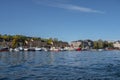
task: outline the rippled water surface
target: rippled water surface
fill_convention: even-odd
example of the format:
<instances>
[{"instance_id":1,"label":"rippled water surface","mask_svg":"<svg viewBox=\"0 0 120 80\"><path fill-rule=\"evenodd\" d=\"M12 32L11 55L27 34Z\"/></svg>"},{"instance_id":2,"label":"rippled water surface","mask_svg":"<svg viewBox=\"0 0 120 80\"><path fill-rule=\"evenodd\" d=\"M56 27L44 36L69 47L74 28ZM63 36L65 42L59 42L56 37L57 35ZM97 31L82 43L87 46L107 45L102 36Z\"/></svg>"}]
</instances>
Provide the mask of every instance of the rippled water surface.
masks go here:
<instances>
[{"instance_id":1,"label":"rippled water surface","mask_svg":"<svg viewBox=\"0 0 120 80\"><path fill-rule=\"evenodd\" d=\"M120 80L120 51L104 51L100 52L94 51L95 52L90 51L86 51L76 52L72 51L74 52L1 52L0 55L0 80Z\"/></svg>"}]
</instances>

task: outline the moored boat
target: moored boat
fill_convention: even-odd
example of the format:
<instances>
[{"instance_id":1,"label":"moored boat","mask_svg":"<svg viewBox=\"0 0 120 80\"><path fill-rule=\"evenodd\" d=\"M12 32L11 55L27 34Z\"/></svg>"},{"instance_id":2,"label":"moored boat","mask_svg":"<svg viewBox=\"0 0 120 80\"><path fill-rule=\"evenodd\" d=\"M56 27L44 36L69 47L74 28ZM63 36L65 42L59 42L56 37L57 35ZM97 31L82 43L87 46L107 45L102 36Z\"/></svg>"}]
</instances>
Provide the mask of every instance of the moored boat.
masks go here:
<instances>
[{"instance_id":1,"label":"moored boat","mask_svg":"<svg viewBox=\"0 0 120 80\"><path fill-rule=\"evenodd\" d=\"M24 51L24 48L23 47L19 47L20 52L21 51Z\"/></svg>"},{"instance_id":2,"label":"moored boat","mask_svg":"<svg viewBox=\"0 0 120 80\"><path fill-rule=\"evenodd\" d=\"M104 49L98 49L98 51L104 51Z\"/></svg>"},{"instance_id":3,"label":"moored boat","mask_svg":"<svg viewBox=\"0 0 120 80\"><path fill-rule=\"evenodd\" d=\"M19 48L15 48L14 50L15 52L19 52L20 51Z\"/></svg>"},{"instance_id":4,"label":"moored boat","mask_svg":"<svg viewBox=\"0 0 120 80\"><path fill-rule=\"evenodd\" d=\"M81 51L81 48L77 48L76 51Z\"/></svg>"},{"instance_id":5,"label":"moored boat","mask_svg":"<svg viewBox=\"0 0 120 80\"><path fill-rule=\"evenodd\" d=\"M43 51L49 51L47 48L43 47L40 49Z\"/></svg>"},{"instance_id":6,"label":"moored boat","mask_svg":"<svg viewBox=\"0 0 120 80\"><path fill-rule=\"evenodd\" d=\"M0 51L1 52L9 51L9 48L5 47L3 48L1 48Z\"/></svg>"},{"instance_id":7,"label":"moored boat","mask_svg":"<svg viewBox=\"0 0 120 80\"><path fill-rule=\"evenodd\" d=\"M31 47L32 48L28 48L28 51L35 51L35 48Z\"/></svg>"},{"instance_id":8,"label":"moored boat","mask_svg":"<svg viewBox=\"0 0 120 80\"><path fill-rule=\"evenodd\" d=\"M28 51L28 48L24 48L24 51Z\"/></svg>"},{"instance_id":9,"label":"moored boat","mask_svg":"<svg viewBox=\"0 0 120 80\"><path fill-rule=\"evenodd\" d=\"M15 49L10 48L9 51L11 52Z\"/></svg>"},{"instance_id":10,"label":"moored boat","mask_svg":"<svg viewBox=\"0 0 120 80\"><path fill-rule=\"evenodd\" d=\"M62 51L61 49L55 47L51 47L50 50L51 51L52 51L55 52L53 51L57 52L61 50Z\"/></svg>"},{"instance_id":11,"label":"moored boat","mask_svg":"<svg viewBox=\"0 0 120 80\"><path fill-rule=\"evenodd\" d=\"M43 49L36 47L35 46L35 51L41 51Z\"/></svg>"}]
</instances>

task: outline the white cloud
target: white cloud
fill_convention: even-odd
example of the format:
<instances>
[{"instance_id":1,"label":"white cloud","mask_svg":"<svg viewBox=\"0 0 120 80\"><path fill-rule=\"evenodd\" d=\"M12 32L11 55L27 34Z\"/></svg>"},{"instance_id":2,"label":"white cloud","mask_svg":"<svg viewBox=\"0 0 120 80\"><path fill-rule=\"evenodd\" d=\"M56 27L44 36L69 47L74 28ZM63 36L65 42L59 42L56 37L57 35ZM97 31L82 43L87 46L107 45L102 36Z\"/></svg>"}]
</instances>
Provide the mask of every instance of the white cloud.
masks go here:
<instances>
[{"instance_id":1,"label":"white cloud","mask_svg":"<svg viewBox=\"0 0 120 80\"><path fill-rule=\"evenodd\" d=\"M54 6L57 7L66 9L79 11L84 12L95 13L99 13L103 14L105 12L97 10L96 10L89 8L79 6L68 4L61 4Z\"/></svg>"},{"instance_id":2,"label":"white cloud","mask_svg":"<svg viewBox=\"0 0 120 80\"><path fill-rule=\"evenodd\" d=\"M99 10L97 10L90 8L80 6L69 4L63 4L70 1L68 0L37 0L37 3L40 4L47 6L60 8L68 10L71 10L83 12L93 13L97 13L104 14L104 12Z\"/></svg>"}]
</instances>

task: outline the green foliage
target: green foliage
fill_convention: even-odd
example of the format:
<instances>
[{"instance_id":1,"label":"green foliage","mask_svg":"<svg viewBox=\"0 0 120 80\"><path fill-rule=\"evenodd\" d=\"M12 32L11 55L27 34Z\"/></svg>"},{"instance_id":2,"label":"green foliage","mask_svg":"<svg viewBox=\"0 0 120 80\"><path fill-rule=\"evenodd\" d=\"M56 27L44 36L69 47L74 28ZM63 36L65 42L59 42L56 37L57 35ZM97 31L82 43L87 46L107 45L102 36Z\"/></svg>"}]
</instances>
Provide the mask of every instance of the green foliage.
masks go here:
<instances>
[{"instance_id":1,"label":"green foliage","mask_svg":"<svg viewBox=\"0 0 120 80\"><path fill-rule=\"evenodd\" d=\"M52 38L50 38L47 40L47 44L51 45L52 43L53 45L53 41Z\"/></svg>"},{"instance_id":2,"label":"green foliage","mask_svg":"<svg viewBox=\"0 0 120 80\"><path fill-rule=\"evenodd\" d=\"M103 41L102 40L98 40L98 49L102 49L104 46Z\"/></svg>"},{"instance_id":3,"label":"green foliage","mask_svg":"<svg viewBox=\"0 0 120 80\"><path fill-rule=\"evenodd\" d=\"M103 45L104 43L104 48L108 48L108 44L110 44L106 41L104 41Z\"/></svg>"},{"instance_id":4,"label":"green foliage","mask_svg":"<svg viewBox=\"0 0 120 80\"><path fill-rule=\"evenodd\" d=\"M14 48L18 46L18 42L16 38L14 38L12 42L12 48Z\"/></svg>"},{"instance_id":5,"label":"green foliage","mask_svg":"<svg viewBox=\"0 0 120 80\"><path fill-rule=\"evenodd\" d=\"M6 41L9 39L7 35L6 34L1 37Z\"/></svg>"},{"instance_id":6,"label":"green foliage","mask_svg":"<svg viewBox=\"0 0 120 80\"><path fill-rule=\"evenodd\" d=\"M113 48L113 46L114 48L113 43L108 43L108 48Z\"/></svg>"},{"instance_id":7,"label":"green foliage","mask_svg":"<svg viewBox=\"0 0 120 80\"><path fill-rule=\"evenodd\" d=\"M94 41L94 47L92 48L97 49L109 48L113 48L113 43L108 43L107 41L97 40L99 41Z\"/></svg>"},{"instance_id":8,"label":"green foliage","mask_svg":"<svg viewBox=\"0 0 120 80\"><path fill-rule=\"evenodd\" d=\"M94 41L93 45L94 44L93 48L96 49L98 49L98 42L97 41Z\"/></svg>"}]
</instances>

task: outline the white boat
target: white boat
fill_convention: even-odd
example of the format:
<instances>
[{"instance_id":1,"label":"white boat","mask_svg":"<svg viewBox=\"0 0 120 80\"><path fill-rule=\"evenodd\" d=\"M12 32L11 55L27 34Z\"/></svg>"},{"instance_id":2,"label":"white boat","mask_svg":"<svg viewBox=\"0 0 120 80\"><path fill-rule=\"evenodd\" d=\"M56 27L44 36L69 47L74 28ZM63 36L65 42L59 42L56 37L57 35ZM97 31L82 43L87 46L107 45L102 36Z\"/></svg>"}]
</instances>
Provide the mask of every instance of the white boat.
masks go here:
<instances>
[{"instance_id":1,"label":"white boat","mask_svg":"<svg viewBox=\"0 0 120 80\"><path fill-rule=\"evenodd\" d=\"M28 51L28 48L24 48L24 51Z\"/></svg>"},{"instance_id":2,"label":"white boat","mask_svg":"<svg viewBox=\"0 0 120 80\"><path fill-rule=\"evenodd\" d=\"M69 47L68 50L71 51L75 51L75 48L71 47Z\"/></svg>"},{"instance_id":3,"label":"white boat","mask_svg":"<svg viewBox=\"0 0 120 80\"><path fill-rule=\"evenodd\" d=\"M20 52L19 48L15 48L14 51L18 52L19 50Z\"/></svg>"},{"instance_id":4,"label":"white boat","mask_svg":"<svg viewBox=\"0 0 120 80\"><path fill-rule=\"evenodd\" d=\"M98 49L98 51L104 51L104 49Z\"/></svg>"},{"instance_id":5,"label":"white boat","mask_svg":"<svg viewBox=\"0 0 120 80\"><path fill-rule=\"evenodd\" d=\"M41 51L43 49L36 47L35 46L35 51Z\"/></svg>"},{"instance_id":6,"label":"white boat","mask_svg":"<svg viewBox=\"0 0 120 80\"><path fill-rule=\"evenodd\" d=\"M9 51L12 52L13 50L14 49L10 48Z\"/></svg>"},{"instance_id":7,"label":"white boat","mask_svg":"<svg viewBox=\"0 0 120 80\"><path fill-rule=\"evenodd\" d=\"M52 47L51 46L50 51L59 51L59 49L54 47Z\"/></svg>"},{"instance_id":8,"label":"white boat","mask_svg":"<svg viewBox=\"0 0 120 80\"><path fill-rule=\"evenodd\" d=\"M24 50L23 47L19 47L19 50L22 51Z\"/></svg>"},{"instance_id":9,"label":"white boat","mask_svg":"<svg viewBox=\"0 0 120 80\"><path fill-rule=\"evenodd\" d=\"M47 49L43 47L42 50L45 51L49 51Z\"/></svg>"},{"instance_id":10,"label":"white boat","mask_svg":"<svg viewBox=\"0 0 120 80\"><path fill-rule=\"evenodd\" d=\"M56 48L52 51L58 52L59 50L60 49L56 49Z\"/></svg>"}]
</instances>

